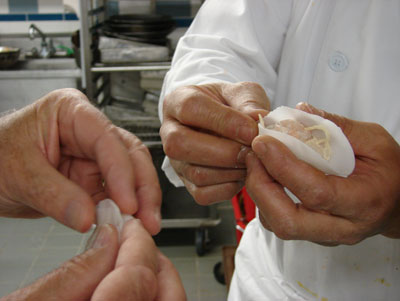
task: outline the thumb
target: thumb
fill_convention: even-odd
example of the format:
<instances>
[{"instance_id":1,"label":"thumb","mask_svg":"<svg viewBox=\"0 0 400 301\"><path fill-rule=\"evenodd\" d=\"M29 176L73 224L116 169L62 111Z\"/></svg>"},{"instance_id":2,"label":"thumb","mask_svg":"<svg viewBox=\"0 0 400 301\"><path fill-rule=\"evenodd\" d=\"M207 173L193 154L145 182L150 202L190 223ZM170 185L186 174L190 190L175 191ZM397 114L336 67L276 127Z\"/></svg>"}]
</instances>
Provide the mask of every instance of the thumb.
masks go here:
<instances>
[{"instance_id":1,"label":"thumb","mask_svg":"<svg viewBox=\"0 0 400 301\"><path fill-rule=\"evenodd\" d=\"M21 289L4 298L4 300L11 300L88 300L101 280L113 269L116 259L118 251L118 236L116 228L110 225L102 225L97 228L90 243L91 248L81 254L62 264L60 267L39 279L31 285Z\"/></svg>"},{"instance_id":2,"label":"thumb","mask_svg":"<svg viewBox=\"0 0 400 301\"><path fill-rule=\"evenodd\" d=\"M13 183L13 192L21 198L22 202L42 213L53 218L69 227L85 233L95 221L95 205L88 193L75 183L68 179L48 163L48 161L39 154L33 156L36 160L30 160L30 163L23 166L23 174L27 175L23 181Z\"/></svg>"},{"instance_id":3,"label":"thumb","mask_svg":"<svg viewBox=\"0 0 400 301\"><path fill-rule=\"evenodd\" d=\"M342 116L334 114L318 109L311 105L307 103L303 102L296 104L296 108L305 112L312 114L317 115L323 118L327 119L331 121L341 128L344 134L348 137L352 134L352 124L353 120L348 119Z\"/></svg>"},{"instance_id":4,"label":"thumb","mask_svg":"<svg viewBox=\"0 0 400 301\"><path fill-rule=\"evenodd\" d=\"M362 122L353 120L339 115L334 114L318 109L311 105L307 103L302 102L298 104L297 103L296 108L311 114L317 115L329 120L336 124L342 131L349 141L356 155L368 156L370 150L365 147L371 145L375 145L374 141L378 135L375 134L376 127L371 123Z\"/></svg>"},{"instance_id":5,"label":"thumb","mask_svg":"<svg viewBox=\"0 0 400 301\"><path fill-rule=\"evenodd\" d=\"M221 94L224 99L234 108L245 114L250 116L255 120L259 119L258 115L260 114L264 117L270 109L270 101L264 89L258 84L254 82L240 82L233 84L225 84L221 86Z\"/></svg>"}]
</instances>

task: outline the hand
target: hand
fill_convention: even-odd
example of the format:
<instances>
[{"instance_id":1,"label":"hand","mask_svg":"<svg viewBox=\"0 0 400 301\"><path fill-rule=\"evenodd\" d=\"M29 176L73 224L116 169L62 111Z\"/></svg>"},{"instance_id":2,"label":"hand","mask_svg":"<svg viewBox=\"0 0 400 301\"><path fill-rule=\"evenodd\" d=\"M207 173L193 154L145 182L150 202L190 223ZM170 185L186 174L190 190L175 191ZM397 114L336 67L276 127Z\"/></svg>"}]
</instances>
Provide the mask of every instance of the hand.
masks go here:
<instances>
[{"instance_id":1,"label":"hand","mask_svg":"<svg viewBox=\"0 0 400 301\"><path fill-rule=\"evenodd\" d=\"M325 245L355 244L366 238L380 233L392 238L400 238L400 146L387 131L377 124L354 121L318 110L306 104L302 104L297 107L310 113L319 115L332 121L340 127L351 143L356 157L356 166L352 174L346 178L327 175L298 159L279 141L268 136L257 137L252 144L255 155L251 154L247 157L248 177L246 183L246 187L260 210L260 219L264 227L273 232L280 238L290 240L297 239L310 241ZM282 188L286 187L302 201L295 205Z\"/></svg>"},{"instance_id":2,"label":"hand","mask_svg":"<svg viewBox=\"0 0 400 301\"><path fill-rule=\"evenodd\" d=\"M146 231L141 224L139 219L128 221L124 226L121 238L121 247L120 247L114 270L106 276L96 289L93 295L93 300L136 300L140 301L151 300L174 300L179 301L186 300L184 289L178 273L168 258L163 255L157 248L152 238Z\"/></svg>"},{"instance_id":3,"label":"hand","mask_svg":"<svg viewBox=\"0 0 400 301\"><path fill-rule=\"evenodd\" d=\"M163 111L163 121L160 132L166 155L170 158L172 166L180 177L191 194L199 204L207 204L232 198L242 187L246 176L245 158L250 149L251 142L258 133L257 122L259 114L265 115L269 107L269 100L263 89L257 83L244 82L236 84L218 83L195 86L189 86L178 89L165 97Z\"/></svg>"},{"instance_id":4,"label":"hand","mask_svg":"<svg viewBox=\"0 0 400 301\"><path fill-rule=\"evenodd\" d=\"M114 199L123 213L132 214L141 219L150 233L155 234L160 230L160 211L161 193L155 168L148 150L137 137L122 129L115 127L103 114L90 104L83 94L73 89L62 89L50 93L28 107L0 119L0 169L3 175L0 179L0 216L19 217L36 217L47 215L70 227L80 231L86 231L95 221L95 204L106 197Z\"/></svg>"},{"instance_id":5,"label":"hand","mask_svg":"<svg viewBox=\"0 0 400 301\"><path fill-rule=\"evenodd\" d=\"M116 228L110 225L104 225L99 227L94 234L90 249L83 253L64 263L61 267L39 279L31 285L2 298L1 301L12 300L132 300L144 301L149 300L175 300L179 301L187 299L178 273L169 260L158 251L151 237L143 227L139 220L131 220L124 226L120 248L118 244L118 234Z\"/></svg>"}]
</instances>

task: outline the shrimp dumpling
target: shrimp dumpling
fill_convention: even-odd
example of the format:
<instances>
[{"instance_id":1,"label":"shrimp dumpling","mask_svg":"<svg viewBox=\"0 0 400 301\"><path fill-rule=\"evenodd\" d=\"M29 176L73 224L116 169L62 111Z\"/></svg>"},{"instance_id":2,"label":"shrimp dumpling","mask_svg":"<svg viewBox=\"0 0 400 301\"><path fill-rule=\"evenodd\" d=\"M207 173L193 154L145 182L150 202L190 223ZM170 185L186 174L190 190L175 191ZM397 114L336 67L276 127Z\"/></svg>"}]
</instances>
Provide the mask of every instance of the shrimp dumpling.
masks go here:
<instances>
[{"instance_id":1,"label":"shrimp dumpling","mask_svg":"<svg viewBox=\"0 0 400 301\"><path fill-rule=\"evenodd\" d=\"M117 229L120 237L122 232L122 229L125 223L134 218L131 216L126 214L122 214L118 206L113 200L109 199L104 199L97 204L96 209L96 223L98 226L106 224L110 224L114 225Z\"/></svg>"},{"instance_id":2,"label":"shrimp dumpling","mask_svg":"<svg viewBox=\"0 0 400 301\"><path fill-rule=\"evenodd\" d=\"M325 173L345 177L352 173L355 166L355 159L352 147L340 128L332 122L319 116L296 109L282 106L276 109L263 118L260 115L259 131L259 135L269 135L279 140L283 143L300 159L306 162Z\"/></svg>"}]
</instances>

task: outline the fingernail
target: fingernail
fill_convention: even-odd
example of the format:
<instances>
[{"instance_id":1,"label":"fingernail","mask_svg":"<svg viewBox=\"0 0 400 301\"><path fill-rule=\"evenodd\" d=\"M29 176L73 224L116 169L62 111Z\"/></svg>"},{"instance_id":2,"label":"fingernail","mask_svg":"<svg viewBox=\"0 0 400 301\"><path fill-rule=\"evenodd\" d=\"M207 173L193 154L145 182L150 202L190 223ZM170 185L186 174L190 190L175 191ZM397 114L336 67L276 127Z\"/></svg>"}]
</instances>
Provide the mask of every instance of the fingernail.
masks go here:
<instances>
[{"instance_id":1,"label":"fingernail","mask_svg":"<svg viewBox=\"0 0 400 301\"><path fill-rule=\"evenodd\" d=\"M304 102L301 102L296 105L296 108L309 113L320 113L320 110L316 108L308 103Z\"/></svg>"},{"instance_id":2,"label":"fingernail","mask_svg":"<svg viewBox=\"0 0 400 301\"><path fill-rule=\"evenodd\" d=\"M252 146L253 151L258 155L262 156L267 153L267 148L266 144L261 141L255 141Z\"/></svg>"},{"instance_id":3,"label":"fingernail","mask_svg":"<svg viewBox=\"0 0 400 301\"><path fill-rule=\"evenodd\" d=\"M239 164L244 164L246 159L247 154L251 151L251 148L247 147L243 145L242 145L239 152L238 151L237 162Z\"/></svg>"},{"instance_id":4,"label":"fingernail","mask_svg":"<svg viewBox=\"0 0 400 301\"><path fill-rule=\"evenodd\" d=\"M238 131L237 134L238 139L244 143L250 145L255 136L257 135L256 130L255 128L248 126L239 126L237 130Z\"/></svg>"},{"instance_id":5,"label":"fingernail","mask_svg":"<svg viewBox=\"0 0 400 301\"><path fill-rule=\"evenodd\" d=\"M97 226L95 230L88 240L85 249L86 250L94 248L94 249L99 248L101 248L109 244L110 241L112 236L113 230L112 226L108 224L104 224L104 225Z\"/></svg>"}]
</instances>

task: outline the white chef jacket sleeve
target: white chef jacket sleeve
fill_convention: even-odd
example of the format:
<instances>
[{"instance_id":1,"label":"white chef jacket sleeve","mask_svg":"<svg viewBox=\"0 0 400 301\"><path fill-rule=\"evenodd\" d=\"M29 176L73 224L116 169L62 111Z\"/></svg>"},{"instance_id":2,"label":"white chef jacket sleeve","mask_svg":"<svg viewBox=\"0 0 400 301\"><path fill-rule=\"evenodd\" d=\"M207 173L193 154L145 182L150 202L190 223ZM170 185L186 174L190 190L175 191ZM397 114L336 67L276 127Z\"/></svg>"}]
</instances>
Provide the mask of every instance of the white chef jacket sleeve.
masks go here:
<instances>
[{"instance_id":1,"label":"white chef jacket sleeve","mask_svg":"<svg viewBox=\"0 0 400 301\"><path fill-rule=\"evenodd\" d=\"M274 89L277 78L277 70L287 28L289 23L292 5L292 0L208 0L203 4L191 26L178 43L172 62L170 70L165 77L161 94L159 108L159 116L162 121L162 107L165 96L177 88L182 86L215 82L234 82L247 81L256 82L262 86L271 100L274 96ZM162 167L168 178L175 186L183 186L183 184L170 165L167 157Z\"/></svg>"}]
</instances>

